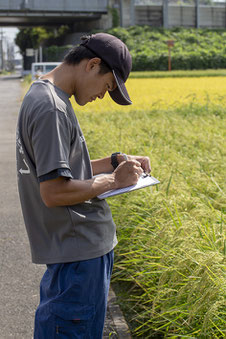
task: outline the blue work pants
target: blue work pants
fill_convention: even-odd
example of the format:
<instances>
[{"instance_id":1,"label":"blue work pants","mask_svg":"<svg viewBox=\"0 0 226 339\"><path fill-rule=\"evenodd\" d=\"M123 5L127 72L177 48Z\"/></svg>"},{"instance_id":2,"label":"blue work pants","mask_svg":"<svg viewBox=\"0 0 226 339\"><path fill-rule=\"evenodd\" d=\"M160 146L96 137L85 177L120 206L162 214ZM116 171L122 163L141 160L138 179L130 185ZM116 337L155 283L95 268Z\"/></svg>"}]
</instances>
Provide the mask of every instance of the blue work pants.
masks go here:
<instances>
[{"instance_id":1,"label":"blue work pants","mask_svg":"<svg viewBox=\"0 0 226 339\"><path fill-rule=\"evenodd\" d=\"M34 339L101 339L103 332L111 274L113 266L114 255L113 250L102 257L72 263L52 264L47 265L47 269L41 281L40 288L40 303L36 311L35 322Z\"/></svg>"}]
</instances>

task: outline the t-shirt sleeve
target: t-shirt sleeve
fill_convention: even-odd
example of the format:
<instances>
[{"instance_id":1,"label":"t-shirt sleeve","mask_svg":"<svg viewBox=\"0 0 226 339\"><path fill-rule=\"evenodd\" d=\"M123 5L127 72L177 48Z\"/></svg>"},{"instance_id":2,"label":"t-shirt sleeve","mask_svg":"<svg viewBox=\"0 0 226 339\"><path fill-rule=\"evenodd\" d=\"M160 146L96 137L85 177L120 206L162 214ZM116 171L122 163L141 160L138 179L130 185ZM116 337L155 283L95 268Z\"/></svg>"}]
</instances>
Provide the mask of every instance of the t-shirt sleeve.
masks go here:
<instances>
[{"instance_id":1,"label":"t-shirt sleeve","mask_svg":"<svg viewBox=\"0 0 226 339\"><path fill-rule=\"evenodd\" d=\"M46 174L42 175L39 177L38 178L38 182L40 183L46 181L55 179L59 177L63 177L67 179L73 179L73 177L70 170L69 169L65 169L61 168L62 169L57 169L50 172Z\"/></svg>"},{"instance_id":2,"label":"t-shirt sleeve","mask_svg":"<svg viewBox=\"0 0 226 339\"><path fill-rule=\"evenodd\" d=\"M71 123L69 119L65 113L60 111L56 109L56 110L39 112L39 114L34 115L33 121L30 124L29 128L30 134L30 138L34 155L35 163L36 167L37 177L44 175L51 172L56 169L66 168L70 170L69 160L71 139L72 135L72 128Z\"/></svg>"}]
</instances>

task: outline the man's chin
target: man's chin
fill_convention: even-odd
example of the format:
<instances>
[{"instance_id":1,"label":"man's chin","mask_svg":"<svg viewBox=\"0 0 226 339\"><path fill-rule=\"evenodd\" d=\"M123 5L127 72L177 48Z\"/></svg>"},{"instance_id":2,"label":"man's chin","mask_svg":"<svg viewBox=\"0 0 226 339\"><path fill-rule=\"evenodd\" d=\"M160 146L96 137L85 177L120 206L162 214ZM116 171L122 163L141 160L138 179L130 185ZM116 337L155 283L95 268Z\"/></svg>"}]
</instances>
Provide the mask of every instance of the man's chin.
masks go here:
<instances>
[{"instance_id":1,"label":"man's chin","mask_svg":"<svg viewBox=\"0 0 226 339\"><path fill-rule=\"evenodd\" d=\"M74 98L76 102L79 106L83 106L87 104L88 102L89 101L83 102L85 101L80 100L77 98L76 97L74 94Z\"/></svg>"}]
</instances>

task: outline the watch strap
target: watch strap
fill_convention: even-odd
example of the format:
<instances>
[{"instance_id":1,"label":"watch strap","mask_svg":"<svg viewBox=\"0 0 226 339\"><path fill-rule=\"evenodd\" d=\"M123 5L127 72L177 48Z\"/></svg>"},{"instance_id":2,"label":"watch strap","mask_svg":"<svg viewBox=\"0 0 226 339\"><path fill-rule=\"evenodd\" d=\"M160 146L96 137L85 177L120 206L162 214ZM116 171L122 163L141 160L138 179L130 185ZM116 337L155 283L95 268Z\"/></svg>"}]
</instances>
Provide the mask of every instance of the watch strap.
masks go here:
<instances>
[{"instance_id":1,"label":"watch strap","mask_svg":"<svg viewBox=\"0 0 226 339\"><path fill-rule=\"evenodd\" d=\"M115 170L119 164L117 158L117 154L121 154L121 152L114 152L116 153L112 153L111 158L111 165L112 165Z\"/></svg>"}]
</instances>

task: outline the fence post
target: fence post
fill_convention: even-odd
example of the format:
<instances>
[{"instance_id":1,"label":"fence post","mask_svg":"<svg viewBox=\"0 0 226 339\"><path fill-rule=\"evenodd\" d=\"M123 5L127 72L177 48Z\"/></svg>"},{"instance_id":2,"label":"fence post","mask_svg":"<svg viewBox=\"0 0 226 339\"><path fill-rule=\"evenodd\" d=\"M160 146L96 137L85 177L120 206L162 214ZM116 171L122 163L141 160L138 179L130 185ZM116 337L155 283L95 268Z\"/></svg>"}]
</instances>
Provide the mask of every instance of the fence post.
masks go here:
<instances>
[{"instance_id":1,"label":"fence post","mask_svg":"<svg viewBox=\"0 0 226 339\"><path fill-rule=\"evenodd\" d=\"M168 49L168 71L171 71L172 67L171 69L171 49L174 45L174 40L169 40L165 43L167 43Z\"/></svg>"}]
</instances>

